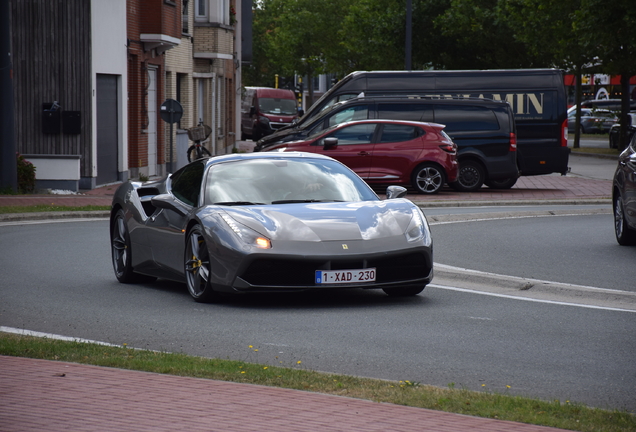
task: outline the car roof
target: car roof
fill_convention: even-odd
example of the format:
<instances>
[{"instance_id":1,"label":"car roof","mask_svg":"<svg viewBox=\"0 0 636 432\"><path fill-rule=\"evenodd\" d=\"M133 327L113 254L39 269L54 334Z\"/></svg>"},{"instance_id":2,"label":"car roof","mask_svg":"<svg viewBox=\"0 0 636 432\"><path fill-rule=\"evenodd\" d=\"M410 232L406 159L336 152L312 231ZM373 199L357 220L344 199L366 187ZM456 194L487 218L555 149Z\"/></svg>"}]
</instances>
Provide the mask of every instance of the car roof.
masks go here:
<instances>
[{"instance_id":1,"label":"car roof","mask_svg":"<svg viewBox=\"0 0 636 432\"><path fill-rule=\"evenodd\" d=\"M466 98L460 97L442 98L438 95L423 96L419 95L406 95L402 96L396 95L379 96L373 95L368 96L362 93L356 97L338 102L333 106L350 104L358 102L386 102L415 103L428 102L436 104L466 104L470 103L484 105L484 104L505 105L509 105L507 101L484 98Z\"/></svg>"},{"instance_id":2,"label":"car roof","mask_svg":"<svg viewBox=\"0 0 636 432\"><path fill-rule=\"evenodd\" d=\"M296 152L255 152L253 153L235 153L210 157L206 160L206 165L212 165L220 163L245 160L268 159L310 159L331 160L335 160L330 157L316 153Z\"/></svg>"},{"instance_id":3,"label":"car roof","mask_svg":"<svg viewBox=\"0 0 636 432\"><path fill-rule=\"evenodd\" d=\"M410 120L379 119L361 119L359 120L354 120L341 123L332 126L328 129L339 127L347 125L357 124L374 123L399 124L423 127L427 126L443 128L446 126L441 124L432 122L425 122Z\"/></svg>"}]
</instances>

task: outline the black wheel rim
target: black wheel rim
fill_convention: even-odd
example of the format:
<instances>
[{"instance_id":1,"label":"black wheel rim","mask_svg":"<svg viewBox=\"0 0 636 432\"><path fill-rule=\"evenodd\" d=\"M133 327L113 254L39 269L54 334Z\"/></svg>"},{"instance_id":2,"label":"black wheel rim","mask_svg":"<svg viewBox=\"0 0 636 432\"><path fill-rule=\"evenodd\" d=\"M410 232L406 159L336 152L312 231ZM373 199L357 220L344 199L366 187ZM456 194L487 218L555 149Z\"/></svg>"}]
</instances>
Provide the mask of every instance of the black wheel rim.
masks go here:
<instances>
[{"instance_id":1,"label":"black wheel rim","mask_svg":"<svg viewBox=\"0 0 636 432\"><path fill-rule=\"evenodd\" d=\"M439 170L433 167L426 167L417 172L416 180L417 188L421 191L425 193L434 193L442 187L443 183L443 177Z\"/></svg>"},{"instance_id":2,"label":"black wheel rim","mask_svg":"<svg viewBox=\"0 0 636 432\"><path fill-rule=\"evenodd\" d=\"M126 228L124 218L121 216L117 216L114 222L113 228L112 249L112 254L114 269L117 276L122 276L126 269L128 254L128 247L126 239Z\"/></svg>"},{"instance_id":3,"label":"black wheel rim","mask_svg":"<svg viewBox=\"0 0 636 432\"><path fill-rule=\"evenodd\" d=\"M460 169L459 178L458 180L463 187L467 188L471 188L475 187L478 183L481 177L478 169L471 166Z\"/></svg>"},{"instance_id":4,"label":"black wheel rim","mask_svg":"<svg viewBox=\"0 0 636 432\"><path fill-rule=\"evenodd\" d=\"M198 230L194 230L190 235L186 250L185 266L185 270L188 289L193 297L200 297L205 291L209 282L210 268L209 257L206 244L204 238Z\"/></svg>"}]
</instances>

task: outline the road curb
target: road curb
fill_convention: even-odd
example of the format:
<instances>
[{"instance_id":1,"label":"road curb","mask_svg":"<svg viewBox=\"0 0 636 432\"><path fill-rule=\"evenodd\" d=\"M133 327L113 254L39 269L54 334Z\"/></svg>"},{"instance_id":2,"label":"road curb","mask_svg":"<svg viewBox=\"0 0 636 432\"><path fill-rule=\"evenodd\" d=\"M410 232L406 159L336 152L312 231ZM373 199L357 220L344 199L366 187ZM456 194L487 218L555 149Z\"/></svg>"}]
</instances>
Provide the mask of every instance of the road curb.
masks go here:
<instances>
[{"instance_id":1,"label":"road curb","mask_svg":"<svg viewBox=\"0 0 636 432\"><path fill-rule=\"evenodd\" d=\"M53 212L14 213L4 214L0 214L0 222L9 222L32 221L49 220L68 219L107 218L110 216L110 212L106 210L100 211L75 211Z\"/></svg>"},{"instance_id":2,"label":"road curb","mask_svg":"<svg viewBox=\"0 0 636 432\"><path fill-rule=\"evenodd\" d=\"M473 291L489 293L494 295L560 303L582 305L595 308L609 308L636 312L636 292L618 290L578 285L496 274L454 267L441 264L435 264L434 269L435 275L432 285L446 286Z\"/></svg>"}]
</instances>

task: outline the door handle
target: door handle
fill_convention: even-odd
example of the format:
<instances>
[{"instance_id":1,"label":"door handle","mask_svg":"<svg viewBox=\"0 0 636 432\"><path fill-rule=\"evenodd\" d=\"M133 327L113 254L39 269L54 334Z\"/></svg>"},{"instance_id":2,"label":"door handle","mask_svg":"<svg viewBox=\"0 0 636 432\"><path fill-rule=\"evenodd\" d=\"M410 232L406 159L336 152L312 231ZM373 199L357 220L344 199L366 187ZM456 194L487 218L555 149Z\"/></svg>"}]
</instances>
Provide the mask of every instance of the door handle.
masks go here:
<instances>
[{"instance_id":1,"label":"door handle","mask_svg":"<svg viewBox=\"0 0 636 432\"><path fill-rule=\"evenodd\" d=\"M357 154L360 156L367 156L371 154L365 151L362 151Z\"/></svg>"}]
</instances>

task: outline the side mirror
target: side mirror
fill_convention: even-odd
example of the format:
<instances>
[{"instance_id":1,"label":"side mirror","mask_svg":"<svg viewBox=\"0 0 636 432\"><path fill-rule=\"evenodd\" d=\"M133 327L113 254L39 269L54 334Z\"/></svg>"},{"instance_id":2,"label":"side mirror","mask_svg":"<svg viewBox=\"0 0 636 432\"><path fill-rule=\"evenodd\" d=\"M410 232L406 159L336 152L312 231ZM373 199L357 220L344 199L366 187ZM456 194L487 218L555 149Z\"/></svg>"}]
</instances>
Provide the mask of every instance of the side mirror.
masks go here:
<instances>
[{"instance_id":1,"label":"side mirror","mask_svg":"<svg viewBox=\"0 0 636 432\"><path fill-rule=\"evenodd\" d=\"M327 137L329 138L325 138L323 142L324 142L323 150L328 150L337 148L338 144L338 138L332 137Z\"/></svg>"},{"instance_id":2,"label":"side mirror","mask_svg":"<svg viewBox=\"0 0 636 432\"><path fill-rule=\"evenodd\" d=\"M166 209L174 211L183 216L187 214L187 211L177 204L171 194L162 194L154 196L150 200L153 206L159 208Z\"/></svg>"},{"instance_id":3,"label":"side mirror","mask_svg":"<svg viewBox=\"0 0 636 432\"><path fill-rule=\"evenodd\" d=\"M403 187L394 185L390 186L388 186L386 192L386 198L389 199L404 198L407 194L407 189Z\"/></svg>"},{"instance_id":4,"label":"side mirror","mask_svg":"<svg viewBox=\"0 0 636 432\"><path fill-rule=\"evenodd\" d=\"M305 110L301 109L299 110L298 111L298 116L300 117L304 116L304 111Z\"/></svg>"},{"instance_id":5,"label":"side mirror","mask_svg":"<svg viewBox=\"0 0 636 432\"><path fill-rule=\"evenodd\" d=\"M250 108L249 115L252 116L255 114L256 110L255 106L251 106Z\"/></svg>"}]
</instances>

